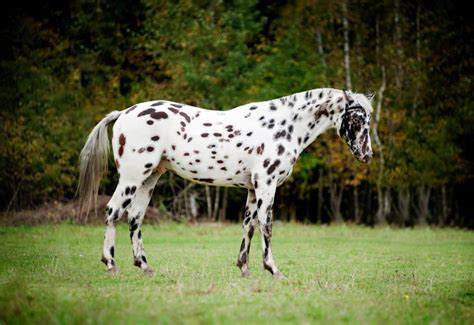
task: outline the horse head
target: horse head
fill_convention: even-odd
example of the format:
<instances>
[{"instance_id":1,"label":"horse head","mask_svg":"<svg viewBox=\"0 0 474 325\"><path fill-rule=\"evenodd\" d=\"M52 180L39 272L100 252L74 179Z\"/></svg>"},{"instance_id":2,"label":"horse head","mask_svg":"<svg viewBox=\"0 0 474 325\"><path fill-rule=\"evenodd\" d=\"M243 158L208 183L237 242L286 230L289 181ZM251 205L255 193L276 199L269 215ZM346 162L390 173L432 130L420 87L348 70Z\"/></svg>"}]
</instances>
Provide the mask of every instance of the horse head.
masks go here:
<instances>
[{"instance_id":1,"label":"horse head","mask_svg":"<svg viewBox=\"0 0 474 325\"><path fill-rule=\"evenodd\" d=\"M369 162L373 155L370 136L370 125L372 108L371 101L374 97L373 93L366 95L348 92L343 89L343 93L345 101L345 107L339 114L335 121L335 126L338 134L348 145L354 156L359 160L365 163Z\"/></svg>"}]
</instances>

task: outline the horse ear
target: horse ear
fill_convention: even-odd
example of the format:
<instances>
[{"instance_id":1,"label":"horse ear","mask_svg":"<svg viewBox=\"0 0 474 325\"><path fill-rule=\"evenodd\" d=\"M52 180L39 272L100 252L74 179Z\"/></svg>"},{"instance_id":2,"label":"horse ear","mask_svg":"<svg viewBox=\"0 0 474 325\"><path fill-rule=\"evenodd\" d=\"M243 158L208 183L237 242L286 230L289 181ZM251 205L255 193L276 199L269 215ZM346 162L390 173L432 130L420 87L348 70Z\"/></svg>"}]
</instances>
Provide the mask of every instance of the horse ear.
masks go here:
<instances>
[{"instance_id":1,"label":"horse ear","mask_svg":"<svg viewBox=\"0 0 474 325\"><path fill-rule=\"evenodd\" d=\"M343 95L345 100L348 104L352 104L354 100L352 98L350 94L344 89L341 91L343 91Z\"/></svg>"},{"instance_id":2,"label":"horse ear","mask_svg":"<svg viewBox=\"0 0 474 325\"><path fill-rule=\"evenodd\" d=\"M375 96L375 93L374 92L370 92L366 94L367 99L370 101L372 101Z\"/></svg>"}]
</instances>

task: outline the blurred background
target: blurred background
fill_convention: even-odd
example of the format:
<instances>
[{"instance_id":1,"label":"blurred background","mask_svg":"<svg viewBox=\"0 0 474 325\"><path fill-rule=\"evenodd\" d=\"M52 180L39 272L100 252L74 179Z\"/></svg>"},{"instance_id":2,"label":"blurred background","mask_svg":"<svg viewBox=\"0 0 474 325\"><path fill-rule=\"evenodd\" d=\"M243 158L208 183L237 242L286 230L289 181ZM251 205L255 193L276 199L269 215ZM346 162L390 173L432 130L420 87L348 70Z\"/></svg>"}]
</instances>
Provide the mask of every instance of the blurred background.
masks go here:
<instances>
[{"instance_id":1,"label":"blurred background","mask_svg":"<svg viewBox=\"0 0 474 325\"><path fill-rule=\"evenodd\" d=\"M277 192L275 220L315 223L346 222L369 225L388 224L403 226L427 225L474 227L472 208L474 135L473 60L473 13L457 1L340 1L318 0L282 1L184 1L177 3L146 0L110 1L39 1L30 3L19 0L3 11L0 23L0 103L0 207L4 221L24 211L22 222L45 219L58 210L61 218L75 218L74 196L78 178L78 156L88 134L108 111L124 109L140 101L167 99L206 108L225 110L248 102L266 100L313 88L329 87L351 89L357 92L375 91L372 137L375 156L369 165L359 164L333 130L324 134L300 156L292 176ZM171 173L160 178L152 200L151 219L240 221L245 201L246 190L208 187L187 182ZM111 156L109 176L103 180L101 203L114 191L117 177Z\"/></svg>"}]
</instances>

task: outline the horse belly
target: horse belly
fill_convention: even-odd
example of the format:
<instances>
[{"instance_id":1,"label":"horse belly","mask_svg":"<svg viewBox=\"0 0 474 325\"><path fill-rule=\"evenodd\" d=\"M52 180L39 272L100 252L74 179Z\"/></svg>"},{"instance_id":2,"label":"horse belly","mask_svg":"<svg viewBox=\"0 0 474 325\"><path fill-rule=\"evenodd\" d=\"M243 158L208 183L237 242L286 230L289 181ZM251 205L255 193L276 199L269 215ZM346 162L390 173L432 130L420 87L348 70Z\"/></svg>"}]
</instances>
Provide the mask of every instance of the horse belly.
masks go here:
<instances>
[{"instance_id":1,"label":"horse belly","mask_svg":"<svg viewBox=\"0 0 474 325\"><path fill-rule=\"evenodd\" d=\"M180 176L191 181L210 185L221 186L231 186L246 187L250 186L250 176L249 159L241 156L227 144L216 144L215 146L206 142L199 142L197 140L195 144L182 145L181 147L175 146L175 149L165 153L164 158L166 161L166 168Z\"/></svg>"}]
</instances>

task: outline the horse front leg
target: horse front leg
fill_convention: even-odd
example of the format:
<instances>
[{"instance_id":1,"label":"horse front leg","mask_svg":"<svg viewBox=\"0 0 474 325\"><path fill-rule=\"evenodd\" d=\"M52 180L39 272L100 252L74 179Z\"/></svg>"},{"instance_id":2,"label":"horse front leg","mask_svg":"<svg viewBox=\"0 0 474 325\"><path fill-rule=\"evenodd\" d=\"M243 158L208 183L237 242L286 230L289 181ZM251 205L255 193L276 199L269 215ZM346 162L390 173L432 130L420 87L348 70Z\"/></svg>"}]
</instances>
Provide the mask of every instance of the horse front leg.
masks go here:
<instances>
[{"instance_id":1,"label":"horse front leg","mask_svg":"<svg viewBox=\"0 0 474 325\"><path fill-rule=\"evenodd\" d=\"M272 231L272 212L275 192L276 190L276 183L266 184L256 189L257 209L259 227L261 232L263 265L265 269L269 271L273 276L274 278L278 279L284 277L278 269L273 258L271 245Z\"/></svg>"},{"instance_id":2,"label":"horse front leg","mask_svg":"<svg viewBox=\"0 0 474 325\"><path fill-rule=\"evenodd\" d=\"M237 261L237 266L240 268L242 276L245 277L250 276L249 265L249 257L251 241L254 233L255 227L257 223L257 210L256 199L254 190L249 190L244 214L243 226L243 236Z\"/></svg>"}]
</instances>

